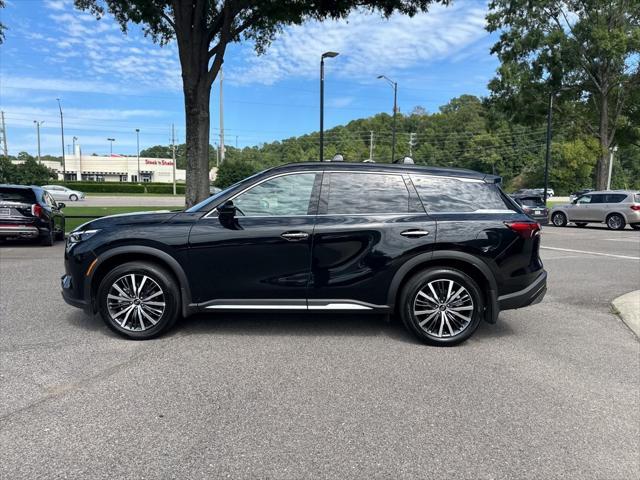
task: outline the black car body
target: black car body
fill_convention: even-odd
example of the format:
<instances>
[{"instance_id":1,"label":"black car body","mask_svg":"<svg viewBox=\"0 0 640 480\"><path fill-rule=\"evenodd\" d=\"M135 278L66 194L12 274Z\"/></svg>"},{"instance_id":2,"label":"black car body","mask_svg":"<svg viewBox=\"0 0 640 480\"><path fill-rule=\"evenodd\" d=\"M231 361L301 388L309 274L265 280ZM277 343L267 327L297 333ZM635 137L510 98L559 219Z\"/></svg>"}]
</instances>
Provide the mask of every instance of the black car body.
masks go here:
<instances>
[{"instance_id":1,"label":"black car body","mask_svg":"<svg viewBox=\"0 0 640 480\"><path fill-rule=\"evenodd\" d=\"M65 220L62 209L65 205L61 203L57 203L48 192L37 186L26 186L1 184L0 189L0 239L15 238L21 238L40 239L43 245L52 245L55 239L64 239L65 225Z\"/></svg>"},{"instance_id":2,"label":"black car body","mask_svg":"<svg viewBox=\"0 0 640 480\"><path fill-rule=\"evenodd\" d=\"M548 223L549 210L546 205L542 197L538 195L524 194L514 194L510 196L523 210L529 217L535 220L542 225L547 225Z\"/></svg>"},{"instance_id":3,"label":"black car body","mask_svg":"<svg viewBox=\"0 0 640 480\"><path fill-rule=\"evenodd\" d=\"M539 256L539 227L497 185L500 178L465 170L397 165L332 163L298 163L277 167L254 175L183 212L155 212L111 216L89 222L75 230L67 240L62 291L67 302L91 313L98 311L110 328L131 338L147 338L158 334L174 321L179 312L184 316L204 311L267 310L330 311L399 313L409 328L422 339L437 344L457 343L469 337L481 319L495 323L500 310L519 308L540 301L546 292L546 274Z\"/></svg>"}]
</instances>

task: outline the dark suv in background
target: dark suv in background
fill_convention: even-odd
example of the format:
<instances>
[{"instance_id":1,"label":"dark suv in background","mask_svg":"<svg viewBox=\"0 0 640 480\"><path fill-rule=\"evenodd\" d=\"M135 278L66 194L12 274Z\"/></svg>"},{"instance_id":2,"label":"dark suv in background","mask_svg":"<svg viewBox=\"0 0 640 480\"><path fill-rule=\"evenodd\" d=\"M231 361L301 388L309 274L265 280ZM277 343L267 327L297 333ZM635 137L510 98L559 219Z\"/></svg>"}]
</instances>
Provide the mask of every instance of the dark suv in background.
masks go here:
<instances>
[{"instance_id":1,"label":"dark suv in background","mask_svg":"<svg viewBox=\"0 0 640 480\"><path fill-rule=\"evenodd\" d=\"M424 341L445 346L468 339L483 319L493 324L501 310L519 308L541 301L546 291L546 274L539 256L539 227L498 186L499 178L465 170L399 165L333 163L297 163L274 168L254 175L183 212L147 213L107 217L84 224L68 236L65 257L66 274L61 279L65 301L90 313L99 312L109 328L134 340L153 337L170 327L181 314L245 310L293 310L301 312L329 312L398 313L408 329Z\"/></svg>"},{"instance_id":2,"label":"dark suv in background","mask_svg":"<svg viewBox=\"0 0 640 480\"><path fill-rule=\"evenodd\" d=\"M65 203L57 203L48 192L37 186L28 186L0 184L0 240L11 238L22 238L39 239L44 246L52 246L55 240L63 240L65 231L65 219L61 208L65 208Z\"/></svg>"}]
</instances>

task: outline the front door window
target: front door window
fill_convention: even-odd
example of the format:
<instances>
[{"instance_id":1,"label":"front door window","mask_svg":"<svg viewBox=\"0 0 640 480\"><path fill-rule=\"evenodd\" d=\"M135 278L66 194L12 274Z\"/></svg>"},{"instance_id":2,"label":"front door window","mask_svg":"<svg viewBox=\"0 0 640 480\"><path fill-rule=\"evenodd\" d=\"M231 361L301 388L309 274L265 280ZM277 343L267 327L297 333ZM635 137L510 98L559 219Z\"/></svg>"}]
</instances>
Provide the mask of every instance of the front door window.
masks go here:
<instances>
[{"instance_id":1,"label":"front door window","mask_svg":"<svg viewBox=\"0 0 640 480\"><path fill-rule=\"evenodd\" d=\"M233 201L240 215L255 217L262 216L299 216L308 215L312 193L316 177L316 173L300 173L277 177L263 182L234 198Z\"/></svg>"}]
</instances>

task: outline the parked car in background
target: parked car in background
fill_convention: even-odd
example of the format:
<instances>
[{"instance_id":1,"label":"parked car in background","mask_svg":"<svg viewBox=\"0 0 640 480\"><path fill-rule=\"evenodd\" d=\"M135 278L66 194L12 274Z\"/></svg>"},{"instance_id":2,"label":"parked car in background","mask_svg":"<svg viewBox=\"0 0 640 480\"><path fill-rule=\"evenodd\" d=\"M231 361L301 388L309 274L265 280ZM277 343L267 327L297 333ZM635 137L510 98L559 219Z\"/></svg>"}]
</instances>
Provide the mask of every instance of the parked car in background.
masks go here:
<instances>
[{"instance_id":1,"label":"parked car in background","mask_svg":"<svg viewBox=\"0 0 640 480\"><path fill-rule=\"evenodd\" d=\"M553 189L549 187L548 189L547 187L547 198L550 198L554 196L556 194L555 193ZM544 188L536 188L532 190L539 195L542 196L544 195Z\"/></svg>"},{"instance_id":2,"label":"parked car in background","mask_svg":"<svg viewBox=\"0 0 640 480\"><path fill-rule=\"evenodd\" d=\"M42 187L42 188L49 192L55 200L62 200L77 201L85 198L85 194L79 191L70 189L64 186L52 185L46 185Z\"/></svg>"},{"instance_id":3,"label":"parked car in background","mask_svg":"<svg viewBox=\"0 0 640 480\"><path fill-rule=\"evenodd\" d=\"M123 336L138 339L151 338L169 329L179 317L201 312L262 311L398 313L408 330L424 341L442 346L458 343L470 337L483 319L493 324L501 310L520 308L541 301L546 291L546 274L539 256L539 224L531 220L499 187L499 177L466 170L392 164L315 162L284 165L258 173L182 212L117 215L91 221L73 231L68 237L61 285L65 301L90 313L99 312L108 327Z\"/></svg>"},{"instance_id":4,"label":"parked car in background","mask_svg":"<svg viewBox=\"0 0 640 480\"><path fill-rule=\"evenodd\" d=\"M570 202L572 202L577 198L587 193L594 191L594 189L590 188L586 188L571 193L569 197Z\"/></svg>"},{"instance_id":5,"label":"parked car in background","mask_svg":"<svg viewBox=\"0 0 640 480\"><path fill-rule=\"evenodd\" d=\"M569 204L557 205L551 211L551 220L554 225L560 227L566 226L568 222L572 222L582 228L589 223L606 223L609 229L616 230L624 229L628 223L634 230L640 230L640 191L620 191L592 191L577 198Z\"/></svg>"},{"instance_id":6,"label":"parked car in background","mask_svg":"<svg viewBox=\"0 0 640 480\"><path fill-rule=\"evenodd\" d=\"M40 239L43 245L50 246L57 240L64 240L65 219L61 208L65 208L65 203L57 203L47 191L39 187L31 186L10 185L2 184L0 188L0 239L17 238L23 238Z\"/></svg>"},{"instance_id":7,"label":"parked car in background","mask_svg":"<svg viewBox=\"0 0 640 480\"><path fill-rule=\"evenodd\" d=\"M530 217L542 225L548 224L548 215L549 211L542 197L538 195L532 195L522 194L518 195L512 194L511 198L522 207L523 211Z\"/></svg>"}]
</instances>

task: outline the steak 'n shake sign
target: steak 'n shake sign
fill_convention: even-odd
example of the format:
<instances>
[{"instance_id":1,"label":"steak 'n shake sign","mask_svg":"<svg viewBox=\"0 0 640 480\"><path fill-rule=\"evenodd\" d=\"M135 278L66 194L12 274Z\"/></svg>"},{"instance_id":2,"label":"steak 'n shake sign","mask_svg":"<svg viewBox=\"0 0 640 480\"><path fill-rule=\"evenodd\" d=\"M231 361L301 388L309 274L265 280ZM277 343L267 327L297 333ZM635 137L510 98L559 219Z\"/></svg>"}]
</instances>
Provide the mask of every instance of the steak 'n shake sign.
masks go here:
<instances>
[{"instance_id":1,"label":"steak 'n shake sign","mask_svg":"<svg viewBox=\"0 0 640 480\"><path fill-rule=\"evenodd\" d=\"M169 166L173 166L173 161L169 160L159 159L145 159L145 164L148 165L154 165Z\"/></svg>"}]
</instances>

